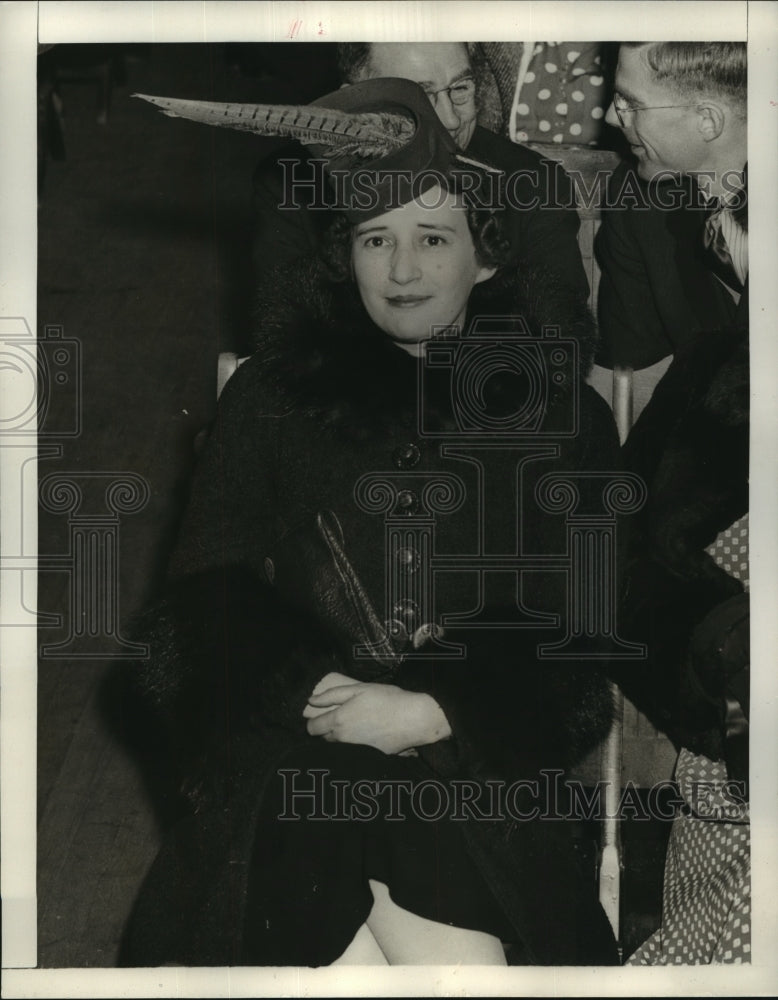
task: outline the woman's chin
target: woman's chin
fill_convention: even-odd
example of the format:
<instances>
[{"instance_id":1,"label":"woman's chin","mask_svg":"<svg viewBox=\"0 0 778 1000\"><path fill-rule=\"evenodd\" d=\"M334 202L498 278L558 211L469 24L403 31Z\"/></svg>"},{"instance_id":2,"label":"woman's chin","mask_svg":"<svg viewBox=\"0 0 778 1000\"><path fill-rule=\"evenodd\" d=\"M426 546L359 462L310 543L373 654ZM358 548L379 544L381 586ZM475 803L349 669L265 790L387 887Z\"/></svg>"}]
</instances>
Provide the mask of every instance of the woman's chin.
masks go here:
<instances>
[{"instance_id":1,"label":"woman's chin","mask_svg":"<svg viewBox=\"0 0 778 1000\"><path fill-rule=\"evenodd\" d=\"M389 335L395 346L412 356L417 358L423 356L424 344L429 337L421 339L414 339Z\"/></svg>"},{"instance_id":2,"label":"woman's chin","mask_svg":"<svg viewBox=\"0 0 778 1000\"><path fill-rule=\"evenodd\" d=\"M396 344L407 350L419 349L422 342L430 339L432 327L428 324L401 324L396 323L384 328L385 334Z\"/></svg>"}]
</instances>

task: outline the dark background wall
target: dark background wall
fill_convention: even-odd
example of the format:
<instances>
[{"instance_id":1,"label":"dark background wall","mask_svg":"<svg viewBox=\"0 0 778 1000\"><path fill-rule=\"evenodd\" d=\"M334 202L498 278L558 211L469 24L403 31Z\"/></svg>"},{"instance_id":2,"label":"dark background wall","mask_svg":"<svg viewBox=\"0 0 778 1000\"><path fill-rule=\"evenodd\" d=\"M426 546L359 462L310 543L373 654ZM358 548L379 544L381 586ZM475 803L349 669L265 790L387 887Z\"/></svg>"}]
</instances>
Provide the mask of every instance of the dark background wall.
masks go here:
<instances>
[{"instance_id":1,"label":"dark background wall","mask_svg":"<svg viewBox=\"0 0 778 1000\"><path fill-rule=\"evenodd\" d=\"M54 441L78 410L81 427L78 437L62 438L62 456L40 461L40 477L63 474L84 486L83 515L106 513L99 487L108 473L133 473L147 483L149 499L141 510L118 519L118 616L125 624L158 583L186 493L197 437L215 413L217 353L238 347L252 318L251 175L264 150L262 139L168 119L130 94L137 92L226 101L306 101L334 87L333 46L166 45L162 46L55 46L40 55L38 335L53 325L80 347L80 393L75 378L62 386L53 383L46 420ZM76 642L71 656L44 654L39 667L38 788L39 830L39 961L43 967L114 965L119 936L137 886L157 847L156 819L165 819L165 799L151 800L148 783L163 785L163 760L138 760L131 749L143 728L117 683L117 659L80 656L100 645ZM40 628L40 644L66 643L78 625L72 576L62 569L40 573L39 610L61 616L61 626ZM40 554L64 555L70 546L68 514L40 511Z\"/></svg>"}]
</instances>

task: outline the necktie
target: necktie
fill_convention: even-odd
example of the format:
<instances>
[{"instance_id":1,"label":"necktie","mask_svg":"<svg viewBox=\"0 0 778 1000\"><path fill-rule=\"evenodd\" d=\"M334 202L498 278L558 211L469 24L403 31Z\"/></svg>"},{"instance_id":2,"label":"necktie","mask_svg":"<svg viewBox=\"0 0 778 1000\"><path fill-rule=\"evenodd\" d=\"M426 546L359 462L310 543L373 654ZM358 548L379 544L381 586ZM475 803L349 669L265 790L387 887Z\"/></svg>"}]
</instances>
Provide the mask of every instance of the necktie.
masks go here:
<instances>
[{"instance_id":1,"label":"necktie","mask_svg":"<svg viewBox=\"0 0 778 1000\"><path fill-rule=\"evenodd\" d=\"M725 223L724 215L730 211L725 207L718 207L706 219L703 234L703 242L706 264L727 286L736 292L741 293L744 286L735 269L730 251L725 237L722 228Z\"/></svg>"},{"instance_id":2,"label":"necktie","mask_svg":"<svg viewBox=\"0 0 778 1000\"><path fill-rule=\"evenodd\" d=\"M713 197L708 203L710 210L703 231L703 251L706 264L730 289L739 294L743 291L748 268L747 245L747 164L742 174L740 189L731 192L722 200ZM733 261L733 251L738 259Z\"/></svg>"}]
</instances>

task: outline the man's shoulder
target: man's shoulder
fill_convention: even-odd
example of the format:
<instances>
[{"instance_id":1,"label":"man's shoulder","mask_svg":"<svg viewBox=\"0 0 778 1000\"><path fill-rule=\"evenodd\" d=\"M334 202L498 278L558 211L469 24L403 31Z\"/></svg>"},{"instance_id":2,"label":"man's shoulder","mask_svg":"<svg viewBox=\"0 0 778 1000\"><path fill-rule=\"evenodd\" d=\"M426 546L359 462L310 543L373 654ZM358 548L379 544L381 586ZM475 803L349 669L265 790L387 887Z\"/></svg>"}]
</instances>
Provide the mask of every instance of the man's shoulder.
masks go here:
<instances>
[{"instance_id":1,"label":"man's shoulder","mask_svg":"<svg viewBox=\"0 0 778 1000\"><path fill-rule=\"evenodd\" d=\"M602 219L604 234L613 229L628 231L636 238L642 237L650 242L668 236L683 240L698 229L705 212L704 206L700 201L699 191L693 179L687 176L667 176L648 182L640 178L631 162L623 160L609 178L605 202L602 207Z\"/></svg>"},{"instance_id":2,"label":"man's shoulder","mask_svg":"<svg viewBox=\"0 0 778 1000\"><path fill-rule=\"evenodd\" d=\"M529 147L516 143L481 126L476 126L469 144L465 152L475 158L481 157L492 165L506 172L510 172L530 168L538 168L543 162L543 157Z\"/></svg>"},{"instance_id":3,"label":"man's shoulder","mask_svg":"<svg viewBox=\"0 0 778 1000\"><path fill-rule=\"evenodd\" d=\"M545 156L528 147L511 141L478 125L464 155L479 159L501 170L514 192L526 192L528 197L539 197L543 206L575 210L575 200L570 180L561 162L554 158ZM524 212L523 216L535 216L535 212Z\"/></svg>"},{"instance_id":4,"label":"man's shoulder","mask_svg":"<svg viewBox=\"0 0 778 1000\"><path fill-rule=\"evenodd\" d=\"M644 216L650 212L686 211L697 212L704 210L705 206L694 178L688 175L673 174L668 171L649 181L641 178L632 161L623 159L610 175L608 181L608 196L606 208L619 210L632 209Z\"/></svg>"}]
</instances>

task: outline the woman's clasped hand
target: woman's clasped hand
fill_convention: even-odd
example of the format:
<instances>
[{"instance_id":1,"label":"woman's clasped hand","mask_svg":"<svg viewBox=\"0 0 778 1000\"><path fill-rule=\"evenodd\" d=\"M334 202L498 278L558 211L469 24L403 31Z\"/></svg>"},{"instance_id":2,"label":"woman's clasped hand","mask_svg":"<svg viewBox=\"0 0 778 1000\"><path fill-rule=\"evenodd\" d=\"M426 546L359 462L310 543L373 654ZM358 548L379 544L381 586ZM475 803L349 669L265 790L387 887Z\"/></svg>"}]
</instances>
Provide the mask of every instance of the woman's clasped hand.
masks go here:
<instances>
[{"instance_id":1,"label":"woman's clasped hand","mask_svg":"<svg viewBox=\"0 0 778 1000\"><path fill-rule=\"evenodd\" d=\"M360 683L336 672L331 672L318 682L309 699L303 714L307 720L307 730L310 735L323 737L326 741L362 744L373 747L387 754L398 754L421 745L427 745L449 737L451 730L444 714L433 698L426 694L406 691L394 685L375 683Z\"/></svg>"}]
</instances>

